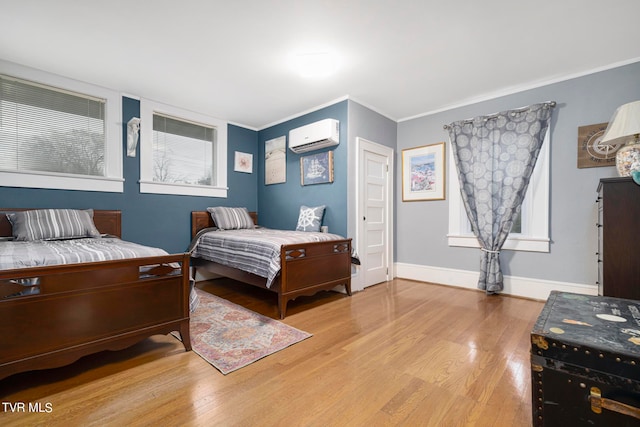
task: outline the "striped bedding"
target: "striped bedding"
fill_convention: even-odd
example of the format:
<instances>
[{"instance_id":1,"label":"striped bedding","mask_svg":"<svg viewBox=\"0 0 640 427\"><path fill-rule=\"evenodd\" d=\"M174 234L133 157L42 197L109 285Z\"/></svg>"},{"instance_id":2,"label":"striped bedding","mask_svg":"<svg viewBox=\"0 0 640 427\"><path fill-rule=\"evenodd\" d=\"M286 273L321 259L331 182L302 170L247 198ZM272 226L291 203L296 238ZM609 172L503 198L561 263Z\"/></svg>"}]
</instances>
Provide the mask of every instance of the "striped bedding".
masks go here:
<instances>
[{"instance_id":1,"label":"striped bedding","mask_svg":"<svg viewBox=\"0 0 640 427\"><path fill-rule=\"evenodd\" d=\"M87 238L46 241L16 241L0 242L0 269L26 268L47 265L67 264L124 259L143 257L167 255L167 252L159 248L149 247L115 238Z\"/></svg>"},{"instance_id":2,"label":"striped bedding","mask_svg":"<svg viewBox=\"0 0 640 427\"><path fill-rule=\"evenodd\" d=\"M104 237L100 238L87 238L46 241L0 241L0 270L26 268L49 265L70 264L86 262L92 262L169 255L163 249L141 245L114 237ZM199 304L199 299L193 287L195 281L191 280L190 305L190 311L193 312ZM178 263L174 267L179 268Z\"/></svg>"},{"instance_id":3,"label":"striped bedding","mask_svg":"<svg viewBox=\"0 0 640 427\"><path fill-rule=\"evenodd\" d=\"M266 286L270 287L280 270L280 250L282 245L344 239L341 235L317 232L307 232L284 230L277 230L265 228L255 228L257 229L217 230L205 229L198 233L192 242L189 250L192 257L201 258L251 273L266 278Z\"/></svg>"}]
</instances>

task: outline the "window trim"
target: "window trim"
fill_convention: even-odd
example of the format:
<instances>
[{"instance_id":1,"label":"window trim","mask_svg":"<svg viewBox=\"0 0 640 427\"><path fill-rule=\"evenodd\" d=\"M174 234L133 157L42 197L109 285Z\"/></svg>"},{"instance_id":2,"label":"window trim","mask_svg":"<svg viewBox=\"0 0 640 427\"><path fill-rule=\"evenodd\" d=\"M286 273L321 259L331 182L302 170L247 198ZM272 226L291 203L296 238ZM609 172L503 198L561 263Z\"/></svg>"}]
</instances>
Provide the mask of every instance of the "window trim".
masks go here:
<instances>
[{"instance_id":1,"label":"window trim","mask_svg":"<svg viewBox=\"0 0 640 427\"><path fill-rule=\"evenodd\" d=\"M0 186L11 187L86 191L109 192L124 192L122 135L121 116L121 96L117 91L68 78L43 71L0 60L0 73L24 80L30 81L62 90L66 90L85 95L105 99L105 176L90 176L48 172L19 171L0 170Z\"/></svg>"},{"instance_id":2,"label":"window trim","mask_svg":"<svg viewBox=\"0 0 640 427\"><path fill-rule=\"evenodd\" d=\"M141 120L140 127L140 193L183 195L226 198L228 189L227 184L227 122L202 114L175 107L147 99L140 99L140 116ZM216 185L212 186L153 182L153 156L152 152L153 124L153 113L161 114L185 121L197 123L217 128L217 137L214 149L214 169Z\"/></svg>"},{"instance_id":3,"label":"window trim","mask_svg":"<svg viewBox=\"0 0 640 427\"><path fill-rule=\"evenodd\" d=\"M522 233L511 233L507 239L502 249L509 250L539 252L550 252L549 225L549 208L550 198L549 194L550 134L548 129L522 206ZM449 231L447 236L449 246L480 248L477 238L472 233L460 193L460 187L452 149L450 149L448 174L449 188Z\"/></svg>"}]
</instances>

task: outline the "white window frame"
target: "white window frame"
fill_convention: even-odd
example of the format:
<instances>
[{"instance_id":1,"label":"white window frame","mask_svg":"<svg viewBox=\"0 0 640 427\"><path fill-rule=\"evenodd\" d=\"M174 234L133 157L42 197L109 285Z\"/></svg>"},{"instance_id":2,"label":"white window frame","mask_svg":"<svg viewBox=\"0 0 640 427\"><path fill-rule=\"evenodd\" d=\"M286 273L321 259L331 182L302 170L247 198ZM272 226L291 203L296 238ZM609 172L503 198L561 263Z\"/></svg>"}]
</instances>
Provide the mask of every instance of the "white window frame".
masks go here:
<instances>
[{"instance_id":1,"label":"white window frame","mask_svg":"<svg viewBox=\"0 0 640 427\"><path fill-rule=\"evenodd\" d=\"M25 80L106 100L105 111L105 176L89 176L50 172L16 171L0 170L0 186L9 186L13 187L107 192L123 192L123 162L121 106L122 102L120 92L71 79L39 70L0 60L0 73Z\"/></svg>"},{"instance_id":2,"label":"white window frame","mask_svg":"<svg viewBox=\"0 0 640 427\"><path fill-rule=\"evenodd\" d=\"M511 233L507 239L502 249L509 250L540 252L549 252L550 241L549 234L549 178L550 134L548 130L532 175L530 183L521 209L522 223L522 233ZM477 238L473 235L460 194L460 187L452 149L449 149L449 158L448 178L449 186L449 223L448 242L449 246L480 248Z\"/></svg>"},{"instance_id":3,"label":"white window frame","mask_svg":"<svg viewBox=\"0 0 640 427\"><path fill-rule=\"evenodd\" d=\"M147 193L226 198L228 189L227 184L227 122L202 114L175 107L146 99L140 99L140 120L140 193ZM155 182L153 178L153 113L161 114L180 119L216 128L217 135L213 150L214 161L215 185L211 186Z\"/></svg>"}]
</instances>

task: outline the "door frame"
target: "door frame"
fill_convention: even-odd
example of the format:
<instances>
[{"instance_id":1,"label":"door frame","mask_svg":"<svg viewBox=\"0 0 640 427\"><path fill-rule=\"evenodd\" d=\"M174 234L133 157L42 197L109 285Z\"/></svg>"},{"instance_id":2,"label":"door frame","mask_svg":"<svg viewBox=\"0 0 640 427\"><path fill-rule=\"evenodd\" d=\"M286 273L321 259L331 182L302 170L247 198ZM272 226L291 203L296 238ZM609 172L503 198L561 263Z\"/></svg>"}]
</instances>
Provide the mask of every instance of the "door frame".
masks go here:
<instances>
[{"instance_id":1,"label":"door frame","mask_svg":"<svg viewBox=\"0 0 640 427\"><path fill-rule=\"evenodd\" d=\"M362 263L361 269L358 279L352 285L355 291L364 290L364 275L363 270L366 259L366 254L364 251L364 223L363 219L364 203L363 196L364 192L363 188L364 180L362 174L364 169L363 160L363 155L364 151L369 151L383 156L387 158L388 163L386 204L385 208L387 212L387 221L385 225L385 236L388 243L386 256L388 268L387 280L392 280L395 276L395 271L393 259L394 249L394 192L395 188L394 183L394 152L393 148L360 137L356 137L356 163L355 168L356 174L356 231L355 235L356 247Z\"/></svg>"}]
</instances>

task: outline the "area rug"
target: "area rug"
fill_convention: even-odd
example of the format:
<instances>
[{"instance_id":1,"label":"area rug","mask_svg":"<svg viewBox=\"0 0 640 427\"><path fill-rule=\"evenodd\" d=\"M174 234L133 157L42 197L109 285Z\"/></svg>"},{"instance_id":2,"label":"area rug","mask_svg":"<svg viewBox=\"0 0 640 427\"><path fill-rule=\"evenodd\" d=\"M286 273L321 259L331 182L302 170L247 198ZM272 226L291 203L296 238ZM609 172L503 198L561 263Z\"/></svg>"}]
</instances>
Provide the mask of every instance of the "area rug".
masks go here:
<instances>
[{"instance_id":1,"label":"area rug","mask_svg":"<svg viewBox=\"0 0 640 427\"><path fill-rule=\"evenodd\" d=\"M200 300L195 312L191 313L190 322L190 329L192 348L195 352L225 375L312 336L312 334L302 331L278 321L259 314L221 298L196 288ZM179 333L173 334L179 339Z\"/></svg>"}]
</instances>

